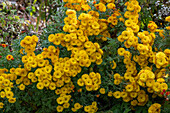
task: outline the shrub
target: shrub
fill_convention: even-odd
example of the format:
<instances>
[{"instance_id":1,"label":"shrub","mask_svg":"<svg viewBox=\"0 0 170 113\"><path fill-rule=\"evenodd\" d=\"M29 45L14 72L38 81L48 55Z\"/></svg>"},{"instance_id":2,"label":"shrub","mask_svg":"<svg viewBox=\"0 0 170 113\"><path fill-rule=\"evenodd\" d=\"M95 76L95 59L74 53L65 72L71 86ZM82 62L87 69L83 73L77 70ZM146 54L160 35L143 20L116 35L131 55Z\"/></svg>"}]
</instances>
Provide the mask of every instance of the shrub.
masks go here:
<instances>
[{"instance_id":1,"label":"shrub","mask_svg":"<svg viewBox=\"0 0 170 113\"><path fill-rule=\"evenodd\" d=\"M36 35L26 36L20 42L23 51L22 56L22 65L14 68L10 68L9 73L7 69L1 69L0 74L1 92L1 96L3 103L0 103L0 107L6 112L17 111L28 112L102 112L134 112L138 113L143 112L147 112L151 113L163 111L169 111L166 107L165 98L169 98L168 80L169 74L170 51L168 46L170 46L163 42L168 40L168 27L159 30L156 23L152 21L148 22L147 29L140 29L139 21L139 13L141 9L138 1L134 0L130 0L124 4L124 13L117 9L114 0L87 1L81 0L74 1L70 0L63 0L67 3L64 6L68 8L66 14L60 27L53 33L49 34L47 41L47 37L42 40L42 50L36 51L37 44L39 40ZM165 21L170 22L169 17L165 17ZM10 106L4 106L3 102ZM19 104L24 105L23 109ZM16 106L20 109L15 109ZM9 103L14 103L9 105L7 99Z\"/></svg>"}]
</instances>

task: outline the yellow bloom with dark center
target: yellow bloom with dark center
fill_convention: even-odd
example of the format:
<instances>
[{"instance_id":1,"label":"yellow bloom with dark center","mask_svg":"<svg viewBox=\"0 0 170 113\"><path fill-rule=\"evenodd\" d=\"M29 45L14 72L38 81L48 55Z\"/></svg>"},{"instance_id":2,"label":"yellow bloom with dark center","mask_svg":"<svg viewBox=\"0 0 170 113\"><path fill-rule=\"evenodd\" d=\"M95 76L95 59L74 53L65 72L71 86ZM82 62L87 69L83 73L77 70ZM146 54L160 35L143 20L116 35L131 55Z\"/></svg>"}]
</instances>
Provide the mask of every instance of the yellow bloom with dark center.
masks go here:
<instances>
[{"instance_id":1,"label":"yellow bloom with dark center","mask_svg":"<svg viewBox=\"0 0 170 113\"><path fill-rule=\"evenodd\" d=\"M150 70L146 70L146 72L149 80L150 79L154 79L155 78L155 74L151 71Z\"/></svg>"},{"instance_id":2,"label":"yellow bloom with dark center","mask_svg":"<svg viewBox=\"0 0 170 113\"><path fill-rule=\"evenodd\" d=\"M13 59L13 56L11 55L7 55L6 58L8 61Z\"/></svg>"},{"instance_id":3,"label":"yellow bloom with dark center","mask_svg":"<svg viewBox=\"0 0 170 113\"><path fill-rule=\"evenodd\" d=\"M97 65L99 65L103 62L102 57L101 59L97 59L96 62Z\"/></svg>"},{"instance_id":4,"label":"yellow bloom with dark center","mask_svg":"<svg viewBox=\"0 0 170 113\"><path fill-rule=\"evenodd\" d=\"M16 102L16 98L9 98L8 101L10 103L15 103Z\"/></svg>"},{"instance_id":5,"label":"yellow bloom with dark center","mask_svg":"<svg viewBox=\"0 0 170 113\"><path fill-rule=\"evenodd\" d=\"M4 81L4 77L2 76L0 76L0 83L1 85Z\"/></svg>"},{"instance_id":6,"label":"yellow bloom with dark center","mask_svg":"<svg viewBox=\"0 0 170 113\"><path fill-rule=\"evenodd\" d=\"M31 67L36 68L38 64L35 60L31 63Z\"/></svg>"},{"instance_id":7,"label":"yellow bloom with dark center","mask_svg":"<svg viewBox=\"0 0 170 113\"><path fill-rule=\"evenodd\" d=\"M24 84L20 84L19 88L20 90L24 90L25 89L25 85Z\"/></svg>"},{"instance_id":8,"label":"yellow bloom with dark center","mask_svg":"<svg viewBox=\"0 0 170 113\"><path fill-rule=\"evenodd\" d=\"M90 112L91 110L91 106L85 106L84 109L85 112Z\"/></svg>"},{"instance_id":9,"label":"yellow bloom with dark center","mask_svg":"<svg viewBox=\"0 0 170 113\"><path fill-rule=\"evenodd\" d=\"M121 81L120 79L116 79L115 81L114 79L114 84L117 85L118 85L122 82Z\"/></svg>"},{"instance_id":10,"label":"yellow bloom with dark center","mask_svg":"<svg viewBox=\"0 0 170 113\"><path fill-rule=\"evenodd\" d=\"M70 104L71 103L66 102L68 103L64 103L63 106L65 108L69 108Z\"/></svg>"},{"instance_id":11,"label":"yellow bloom with dark center","mask_svg":"<svg viewBox=\"0 0 170 113\"><path fill-rule=\"evenodd\" d=\"M56 84L53 82L51 82L49 86L50 91L51 90L55 90L56 88ZM58 85L61 86L65 83L62 82L58 82ZM63 83L63 84L62 85L62 83Z\"/></svg>"},{"instance_id":12,"label":"yellow bloom with dark center","mask_svg":"<svg viewBox=\"0 0 170 113\"><path fill-rule=\"evenodd\" d=\"M117 38L119 42L124 42L124 39L122 35L119 35Z\"/></svg>"},{"instance_id":13,"label":"yellow bloom with dark center","mask_svg":"<svg viewBox=\"0 0 170 113\"><path fill-rule=\"evenodd\" d=\"M87 74L83 74L81 77L84 82L88 79L90 79L89 75Z\"/></svg>"},{"instance_id":14,"label":"yellow bloom with dark center","mask_svg":"<svg viewBox=\"0 0 170 113\"><path fill-rule=\"evenodd\" d=\"M64 103L68 103L71 97L71 95L65 95L63 96L64 100Z\"/></svg>"},{"instance_id":15,"label":"yellow bloom with dark center","mask_svg":"<svg viewBox=\"0 0 170 113\"><path fill-rule=\"evenodd\" d=\"M156 63L161 66L167 63L166 59L164 58L158 58L157 60L156 58Z\"/></svg>"},{"instance_id":16,"label":"yellow bloom with dark center","mask_svg":"<svg viewBox=\"0 0 170 113\"><path fill-rule=\"evenodd\" d=\"M36 35L32 35L32 39L34 42L38 42L38 37Z\"/></svg>"},{"instance_id":17,"label":"yellow bloom with dark center","mask_svg":"<svg viewBox=\"0 0 170 113\"><path fill-rule=\"evenodd\" d=\"M11 68L10 71L11 74L14 74L15 72L15 68Z\"/></svg>"},{"instance_id":18,"label":"yellow bloom with dark center","mask_svg":"<svg viewBox=\"0 0 170 113\"><path fill-rule=\"evenodd\" d=\"M168 88L168 85L165 83L161 83L161 87L160 85L161 91L165 90L165 92Z\"/></svg>"},{"instance_id":19,"label":"yellow bloom with dark center","mask_svg":"<svg viewBox=\"0 0 170 113\"><path fill-rule=\"evenodd\" d=\"M127 92L129 92L133 91L134 87L133 89L133 85L130 84L125 87L125 88Z\"/></svg>"},{"instance_id":20,"label":"yellow bloom with dark center","mask_svg":"<svg viewBox=\"0 0 170 113\"><path fill-rule=\"evenodd\" d=\"M135 92L130 92L130 96L133 98L136 98L138 94Z\"/></svg>"},{"instance_id":21,"label":"yellow bloom with dark center","mask_svg":"<svg viewBox=\"0 0 170 113\"><path fill-rule=\"evenodd\" d=\"M104 88L100 88L99 92L102 94L105 94L105 89Z\"/></svg>"},{"instance_id":22,"label":"yellow bloom with dark center","mask_svg":"<svg viewBox=\"0 0 170 113\"><path fill-rule=\"evenodd\" d=\"M93 43L90 41L86 41L84 44L85 49L86 48L90 48L91 47Z\"/></svg>"},{"instance_id":23,"label":"yellow bloom with dark center","mask_svg":"<svg viewBox=\"0 0 170 113\"><path fill-rule=\"evenodd\" d=\"M130 20L126 20L125 23L126 28L127 27L131 27L133 22Z\"/></svg>"},{"instance_id":24,"label":"yellow bloom with dark center","mask_svg":"<svg viewBox=\"0 0 170 113\"><path fill-rule=\"evenodd\" d=\"M37 71L34 72L35 76L37 76L38 77L39 75L40 77L43 72L42 69L39 68L35 70Z\"/></svg>"},{"instance_id":25,"label":"yellow bloom with dark center","mask_svg":"<svg viewBox=\"0 0 170 113\"><path fill-rule=\"evenodd\" d=\"M155 82L155 84L153 84L153 90L157 92L160 92L161 88L161 84L159 82Z\"/></svg>"},{"instance_id":26,"label":"yellow bloom with dark center","mask_svg":"<svg viewBox=\"0 0 170 113\"><path fill-rule=\"evenodd\" d=\"M125 41L126 40L131 36L130 31L123 31L122 33L122 37Z\"/></svg>"},{"instance_id":27,"label":"yellow bloom with dark center","mask_svg":"<svg viewBox=\"0 0 170 113\"><path fill-rule=\"evenodd\" d=\"M31 80L33 83L37 82L37 78L36 77L32 77Z\"/></svg>"},{"instance_id":28,"label":"yellow bloom with dark center","mask_svg":"<svg viewBox=\"0 0 170 113\"><path fill-rule=\"evenodd\" d=\"M24 68L22 68L21 71L20 76L24 77L27 76L27 70Z\"/></svg>"},{"instance_id":29,"label":"yellow bloom with dark center","mask_svg":"<svg viewBox=\"0 0 170 113\"><path fill-rule=\"evenodd\" d=\"M134 10L134 5L131 3L129 3L127 7L127 10L132 11Z\"/></svg>"},{"instance_id":30,"label":"yellow bloom with dark center","mask_svg":"<svg viewBox=\"0 0 170 113\"><path fill-rule=\"evenodd\" d=\"M131 103L132 106L136 106L138 104L137 100L132 100Z\"/></svg>"},{"instance_id":31,"label":"yellow bloom with dark center","mask_svg":"<svg viewBox=\"0 0 170 113\"><path fill-rule=\"evenodd\" d=\"M44 88L44 84L42 82L38 82L36 86L38 89L42 90Z\"/></svg>"},{"instance_id":32,"label":"yellow bloom with dark center","mask_svg":"<svg viewBox=\"0 0 170 113\"><path fill-rule=\"evenodd\" d=\"M77 84L80 86L84 86L84 81L80 78L79 80L78 78Z\"/></svg>"},{"instance_id":33,"label":"yellow bloom with dark center","mask_svg":"<svg viewBox=\"0 0 170 113\"><path fill-rule=\"evenodd\" d=\"M124 102L129 102L130 101L130 97L128 96L124 98L123 99Z\"/></svg>"},{"instance_id":34,"label":"yellow bloom with dark center","mask_svg":"<svg viewBox=\"0 0 170 113\"><path fill-rule=\"evenodd\" d=\"M101 79L101 77L100 73L96 73L96 77L99 79Z\"/></svg>"},{"instance_id":35,"label":"yellow bloom with dark center","mask_svg":"<svg viewBox=\"0 0 170 113\"><path fill-rule=\"evenodd\" d=\"M61 71L58 70L53 73L53 77L57 78L61 78L62 74Z\"/></svg>"},{"instance_id":36,"label":"yellow bloom with dark center","mask_svg":"<svg viewBox=\"0 0 170 113\"><path fill-rule=\"evenodd\" d=\"M69 77L64 77L64 81L65 83L69 83L71 80L71 78Z\"/></svg>"},{"instance_id":37,"label":"yellow bloom with dark center","mask_svg":"<svg viewBox=\"0 0 170 113\"><path fill-rule=\"evenodd\" d=\"M147 87L147 91L150 93L153 93L155 91L153 89L149 87L148 89Z\"/></svg>"},{"instance_id":38,"label":"yellow bloom with dark center","mask_svg":"<svg viewBox=\"0 0 170 113\"><path fill-rule=\"evenodd\" d=\"M127 73L125 73L124 76L125 79L127 80L131 78L132 77L131 74Z\"/></svg>"},{"instance_id":39,"label":"yellow bloom with dark center","mask_svg":"<svg viewBox=\"0 0 170 113\"><path fill-rule=\"evenodd\" d=\"M6 94L4 91L1 91L0 93L0 97L3 98L5 98Z\"/></svg>"},{"instance_id":40,"label":"yellow bloom with dark center","mask_svg":"<svg viewBox=\"0 0 170 113\"><path fill-rule=\"evenodd\" d=\"M120 79L120 77L121 77L119 73L115 73L117 74L114 74L114 79Z\"/></svg>"},{"instance_id":41,"label":"yellow bloom with dark center","mask_svg":"<svg viewBox=\"0 0 170 113\"><path fill-rule=\"evenodd\" d=\"M151 43L149 42L151 41L150 38L148 36L144 36L141 40L143 44Z\"/></svg>"},{"instance_id":42,"label":"yellow bloom with dark center","mask_svg":"<svg viewBox=\"0 0 170 113\"><path fill-rule=\"evenodd\" d=\"M146 99L145 94L139 94L137 98L138 101L140 102L144 102Z\"/></svg>"},{"instance_id":43,"label":"yellow bloom with dark center","mask_svg":"<svg viewBox=\"0 0 170 113\"><path fill-rule=\"evenodd\" d=\"M90 86L92 85L92 79L88 78L90 79L86 79L85 84L85 85Z\"/></svg>"},{"instance_id":44,"label":"yellow bloom with dark center","mask_svg":"<svg viewBox=\"0 0 170 113\"><path fill-rule=\"evenodd\" d=\"M43 80L43 85L46 87L48 87L50 83L50 81L48 80Z\"/></svg>"},{"instance_id":45,"label":"yellow bloom with dark center","mask_svg":"<svg viewBox=\"0 0 170 113\"><path fill-rule=\"evenodd\" d=\"M4 105L1 101L0 104L0 109L3 108Z\"/></svg>"},{"instance_id":46,"label":"yellow bloom with dark center","mask_svg":"<svg viewBox=\"0 0 170 113\"><path fill-rule=\"evenodd\" d=\"M76 33L76 29L74 25L70 25L69 28L69 33ZM64 40L67 42L71 40L69 39Z\"/></svg>"},{"instance_id":47,"label":"yellow bloom with dark center","mask_svg":"<svg viewBox=\"0 0 170 113\"><path fill-rule=\"evenodd\" d=\"M56 100L58 104L63 104L64 102L64 98L62 97L58 97Z\"/></svg>"},{"instance_id":48,"label":"yellow bloom with dark center","mask_svg":"<svg viewBox=\"0 0 170 113\"><path fill-rule=\"evenodd\" d=\"M36 60L39 61L43 60L43 58L44 58L42 54L38 54L36 57Z\"/></svg>"},{"instance_id":49,"label":"yellow bloom with dark center","mask_svg":"<svg viewBox=\"0 0 170 113\"><path fill-rule=\"evenodd\" d=\"M62 108L64 107L59 105L56 107L57 111L58 112L62 112L64 108Z\"/></svg>"},{"instance_id":50,"label":"yellow bloom with dark center","mask_svg":"<svg viewBox=\"0 0 170 113\"><path fill-rule=\"evenodd\" d=\"M96 29L94 30L93 31L94 36L95 35L99 35L101 31L100 29Z\"/></svg>"},{"instance_id":51,"label":"yellow bloom with dark center","mask_svg":"<svg viewBox=\"0 0 170 113\"><path fill-rule=\"evenodd\" d=\"M119 48L118 50L118 54L121 56L123 56L125 51L125 49L123 48Z\"/></svg>"},{"instance_id":52,"label":"yellow bloom with dark center","mask_svg":"<svg viewBox=\"0 0 170 113\"><path fill-rule=\"evenodd\" d=\"M3 82L4 86L9 86L10 82L10 80L6 79L5 78Z\"/></svg>"},{"instance_id":53,"label":"yellow bloom with dark center","mask_svg":"<svg viewBox=\"0 0 170 113\"><path fill-rule=\"evenodd\" d=\"M160 107L161 109L161 105L159 103L155 103L151 105L148 110L148 113L160 113L161 111Z\"/></svg>"},{"instance_id":54,"label":"yellow bloom with dark center","mask_svg":"<svg viewBox=\"0 0 170 113\"><path fill-rule=\"evenodd\" d=\"M26 45L27 45L25 40L22 40L20 43L21 47L26 47Z\"/></svg>"},{"instance_id":55,"label":"yellow bloom with dark center","mask_svg":"<svg viewBox=\"0 0 170 113\"><path fill-rule=\"evenodd\" d=\"M32 42L33 41L31 36L26 36L24 39L25 43L27 44L31 44Z\"/></svg>"},{"instance_id":56,"label":"yellow bloom with dark center","mask_svg":"<svg viewBox=\"0 0 170 113\"><path fill-rule=\"evenodd\" d=\"M13 97L14 95L12 91L8 91L4 93L6 93L6 98L8 98L8 99Z\"/></svg>"},{"instance_id":57,"label":"yellow bloom with dark center","mask_svg":"<svg viewBox=\"0 0 170 113\"><path fill-rule=\"evenodd\" d=\"M141 82L146 82L147 78L147 74L145 73L141 73L139 77L139 80L143 81Z\"/></svg>"},{"instance_id":58,"label":"yellow bloom with dark center","mask_svg":"<svg viewBox=\"0 0 170 113\"><path fill-rule=\"evenodd\" d=\"M77 38L82 42L85 42L86 39L85 36L82 35Z\"/></svg>"},{"instance_id":59,"label":"yellow bloom with dark center","mask_svg":"<svg viewBox=\"0 0 170 113\"><path fill-rule=\"evenodd\" d=\"M75 103L74 106L75 109L79 109L83 107L83 106L79 104L81 103Z\"/></svg>"},{"instance_id":60,"label":"yellow bloom with dark center","mask_svg":"<svg viewBox=\"0 0 170 113\"><path fill-rule=\"evenodd\" d=\"M41 67L45 66L46 63L45 60L41 60L43 61L38 61L38 66Z\"/></svg>"},{"instance_id":61,"label":"yellow bloom with dark center","mask_svg":"<svg viewBox=\"0 0 170 113\"><path fill-rule=\"evenodd\" d=\"M95 77L96 77L96 76L95 72L91 72L89 75L91 79Z\"/></svg>"},{"instance_id":62,"label":"yellow bloom with dark center","mask_svg":"<svg viewBox=\"0 0 170 113\"><path fill-rule=\"evenodd\" d=\"M150 79L146 81L146 86L148 87L152 87L155 82L154 80L150 80Z\"/></svg>"},{"instance_id":63,"label":"yellow bloom with dark center","mask_svg":"<svg viewBox=\"0 0 170 113\"><path fill-rule=\"evenodd\" d=\"M121 97L121 92L119 91L117 91L113 93L113 96L118 99L119 98Z\"/></svg>"},{"instance_id":64,"label":"yellow bloom with dark center","mask_svg":"<svg viewBox=\"0 0 170 113\"><path fill-rule=\"evenodd\" d=\"M92 26L93 29L99 29L100 25L99 26L98 22L94 21L96 22L93 22L91 26Z\"/></svg>"},{"instance_id":65,"label":"yellow bloom with dark center","mask_svg":"<svg viewBox=\"0 0 170 113\"><path fill-rule=\"evenodd\" d=\"M91 86L86 85L86 90L88 91L92 91L93 89L93 87Z\"/></svg>"},{"instance_id":66,"label":"yellow bloom with dark center","mask_svg":"<svg viewBox=\"0 0 170 113\"><path fill-rule=\"evenodd\" d=\"M24 85L28 85L26 86L30 85L30 80L28 78L24 78L23 81Z\"/></svg>"}]
</instances>

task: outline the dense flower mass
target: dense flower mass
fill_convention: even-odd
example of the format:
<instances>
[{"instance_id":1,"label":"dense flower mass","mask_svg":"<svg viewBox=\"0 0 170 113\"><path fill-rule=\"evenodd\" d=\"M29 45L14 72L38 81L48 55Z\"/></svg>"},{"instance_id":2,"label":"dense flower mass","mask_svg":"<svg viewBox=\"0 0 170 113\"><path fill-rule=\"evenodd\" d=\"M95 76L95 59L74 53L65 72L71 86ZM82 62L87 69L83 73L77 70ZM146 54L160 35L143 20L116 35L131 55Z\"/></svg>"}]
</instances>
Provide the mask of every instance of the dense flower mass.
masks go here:
<instances>
[{"instance_id":1,"label":"dense flower mass","mask_svg":"<svg viewBox=\"0 0 170 113\"><path fill-rule=\"evenodd\" d=\"M15 81L16 85L20 90L24 91L26 87L35 83L38 90L49 90L54 91L57 96L56 101L56 108L57 112L79 112L79 110L90 113L95 113L99 108L98 104L101 103L96 101L99 97L119 99L129 103L131 105L132 111L137 106L145 106L153 97L153 100L157 96L161 98L165 95L168 90L168 86L165 80L169 75L166 75L167 68L170 63L170 49L161 50L157 51L154 45L158 34L165 40L164 31L160 30L154 21L150 21L147 26L149 31L140 30L139 19L139 13L141 10L138 0L130 0L125 4L127 11L122 15L118 9L116 9L115 0L106 0L94 1L93 5L89 5L87 0L63 0L66 2L65 7L67 7L66 16L64 19L64 25L62 28L63 32L51 34L48 36L49 46L44 47L41 52L37 53L36 48L39 38L34 35L25 37L20 43L22 49L19 51L22 55L22 59L23 66L12 68L8 71L7 69L0 69L0 97L8 99L8 103L15 103L16 99L11 89L13 88L13 81ZM124 25L125 29L117 35L115 39L118 45L114 60L109 55L105 55L106 51L101 48L108 43L108 39L113 39L113 32L109 29L115 29L119 23ZM91 98L94 94L96 99L88 99L91 101L90 105L73 100L78 96L85 96L89 94ZM149 107L148 112L153 113L160 112L161 104L155 103ZM103 65L109 70L106 74L101 74L101 69L96 66ZM7 55L6 60L14 60L13 55ZM120 65L125 68L122 72L116 70ZM64 49L69 53L63 57L61 57ZM165 21L170 22L170 17L166 17ZM0 108L3 108L4 103L0 102ZM102 13L108 13L104 18ZM111 79L105 80L106 75ZM116 59L117 58L123 60L122 62ZM110 62L109 67L105 66ZM111 60L106 61L106 57ZM6 44L1 46L6 47Z\"/></svg>"},{"instance_id":2,"label":"dense flower mass","mask_svg":"<svg viewBox=\"0 0 170 113\"><path fill-rule=\"evenodd\" d=\"M148 110L148 113L160 113L161 110L160 109L161 105L157 103L153 103L155 104L152 104Z\"/></svg>"}]
</instances>

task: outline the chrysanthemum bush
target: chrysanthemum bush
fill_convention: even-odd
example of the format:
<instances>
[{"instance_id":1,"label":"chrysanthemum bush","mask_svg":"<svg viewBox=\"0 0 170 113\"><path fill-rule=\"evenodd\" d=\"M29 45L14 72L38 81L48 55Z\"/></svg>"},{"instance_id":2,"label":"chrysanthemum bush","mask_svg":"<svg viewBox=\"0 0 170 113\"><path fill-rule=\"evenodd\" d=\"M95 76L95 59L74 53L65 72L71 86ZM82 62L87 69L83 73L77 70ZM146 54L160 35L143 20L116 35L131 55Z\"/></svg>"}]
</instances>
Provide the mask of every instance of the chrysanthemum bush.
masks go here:
<instances>
[{"instance_id":1,"label":"chrysanthemum bush","mask_svg":"<svg viewBox=\"0 0 170 113\"><path fill-rule=\"evenodd\" d=\"M151 21L147 26L148 29L140 29L139 20L141 8L139 2L135 0L130 0L124 4L125 10L124 12L117 9L114 0L104 0L88 2L84 0L63 0L66 2L65 7L67 7L66 16L63 20L63 31L52 34L49 35L43 44L39 43L39 46L42 46L42 50L37 53L36 49L39 39L36 35L27 36L20 42L22 58L22 64L18 67L0 69L0 85L1 90L0 94L1 98L0 108L5 112L16 111L20 110L32 112L86 112L91 113L103 111L118 112L122 113L133 112L133 111L137 113L144 112L154 113L162 111L166 111L166 104L168 104L169 95L168 84L170 54L169 45L164 44L163 41L168 41L169 31L168 23L165 29L159 29L155 22ZM170 17L166 17L165 21L170 22ZM26 107L23 109L18 105L20 104ZM5 58L9 59L9 55ZM20 108L17 110L16 107Z\"/></svg>"}]
</instances>

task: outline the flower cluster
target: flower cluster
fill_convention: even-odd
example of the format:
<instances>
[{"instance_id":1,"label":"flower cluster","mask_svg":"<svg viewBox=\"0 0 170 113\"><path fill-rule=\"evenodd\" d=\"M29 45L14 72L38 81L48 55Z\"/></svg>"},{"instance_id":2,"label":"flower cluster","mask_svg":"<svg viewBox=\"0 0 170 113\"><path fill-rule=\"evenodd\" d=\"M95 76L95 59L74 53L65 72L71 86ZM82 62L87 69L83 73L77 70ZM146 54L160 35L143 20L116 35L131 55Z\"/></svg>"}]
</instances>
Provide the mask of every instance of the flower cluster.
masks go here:
<instances>
[{"instance_id":1,"label":"flower cluster","mask_svg":"<svg viewBox=\"0 0 170 113\"><path fill-rule=\"evenodd\" d=\"M139 14L141 8L140 7L138 1L134 0L130 0L129 2L126 2L128 12L127 10L125 13L123 17L128 18L125 22L126 30L122 32L122 34L117 37L118 41L123 42L124 42L124 44L125 48L121 47L118 49L118 55L123 56L124 56L124 60L123 61L125 65L127 70L122 79L124 79L127 84L123 90L124 91L117 91L113 93L114 98L118 98L122 97L124 102L128 102L131 101L131 105L133 106L140 105L138 106L143 106L147 103L149 99L149 95L146 93L153 93L152 98L155 98L158 94L158 96L162 97L161 93L164 89L165 92L168 88L168 85L165 83L164 76L166 69L161 69L164 68L168 65L169 61L169 49L167 49L163 52L159 52L157 53L152 50L152 47L154 43L156 36L154 32L158 32L157 25L153 22L148 23L148 27L151 33L147 31L139 32L140 27L138 25L138 12ZM114 73L114 84L117 85L121 83L121 78L120 74L116 73L115 75ZM155 64L158 69L154 72L152 71L152 67L149 67L148 63L152 63ZM133 47L134 49L139 51L139 53L130 52L130 47ZM139 73L137 67L137 62L141 69ZM111 92L109 92L107 96L111 96ZM143 91L142 88L146 88ZM115 81L119 81L120 82L115 82Z\"/></svg>"},{"instance_id":2,"label":"flower cluster","mask_svg":"<svg viewBox=\"0 0 170 113\"><path fill-rule=\"evenodd\" d=\"M97 112L98 108L97 107L97 102L95 100L93 103L92 101L92 105L84 106L84 111L89 113L93 112L93 113Z\"/></svg>"},{"instance_id":3,"label":"flower cluster","mask_svg":"<svg viewBox=\"0 0 170 113\"><path fill-rule=\"evenodd\" d=\"M63 92L56 100L59 105L56 107L58 108L56 108L58 112L62 112L64 109L68 109L70 106L69 100L71 99L71 95L66 95L67 91L67 89L68 88L64 87L61 89ZM57 95L59 91L56 90ZM76 111L78 109L77 105L76 107ZM60 90L60 92L61 92L61 91Z\"/></svg>"},{"instance_id":4,"label":"flower cluster","mask_svg":"<svg viewBox=\"0 0 170 113\"><path fill-rule=\"evenodd\" d=\"M81 76L82 77L78 79L77 84L80 86L84 86L85 85L86 86L86 90L89 91L93 91L91 90L96 91L100 88L101 80L101 75L98 73L91 72L88 76L88 74L84 74Z\"/></svg>"},{"instance_id":5,"label":"flower cluster","mask_svg":"<svg viewBox=\"0 0 170 113\"><path fill-rule=\"evenodd\" d=\"M115 85L119 85L121 82L123 78L124 77L120 76L121 75L117 73L115 74L114 75L114 83Z\"/></svg>"},{"instance_id":6,"label":"flower cluster","mask_svg":"<svg viewBox=\"0 0 170 113\"><path fill-rule=\"evenodd\" d=\"M157 69L158 68L165 67L169 64L168 63L170 60L168 59L167 58L166 54L162 52L157 52L159 53L156 53L155 57L153 59L153 63L156 64ZM170 51L169 49L165 50L167 51L167 56L169 53L168 51Z\"/></svg>"},{"instance_id":7,"label":"flower cluster","mask_svg":"<svg viewBox=\"0 0 170 113\"><path fill-rule=\"evenodd\" d=\"M13 82L10 81L13 81L16 77L16 76L12 74L7 74L5 73L9 71L6 69L0 69L0 97L3 98L7 98L9 103L15 103L16 99L15 97L14 99L14 93L12 91L13 86ZM3 104L4 105L1 101L0 103L0 108L3 108Z\"/></svg>"},{"instance_id":8,"label":"flower cluster","mask_svg":"<svg viewBox=\"0 0 170 113\"><path fill-rule=\"evenodd\" d=\"M63 6L69 8L69 9L73 9L77 11L84 10L82 11L87 11L92 8L88 5L87 0L63 0L64 2L68 2Z\"/></svg>"},{"instance_id":9,"label":"flower cluster","mask_svg":"<svg viewBox=\"0 0 170 113\"><path fill-rule=\"evenodd\" d=\"M148 110L148 113L160 113L161 109L160 111L161 105L159 103L155 103L151 105Z\"/></svg>"},{"instance_id":10,"label":"flower cluster","mask_svg":"<svg viewBox=\"0 0 170 113\"><path fill-rule=\"evenodd\" d=\"M73 83L71 79L72 77L76 77L78 73L80 73L82 67L90 67L91 63L95 63L99 66L102 62L102 56L103 52L100 48L99 44L95 42L89 41L88 36L96 34L91 33L82 27L89 27L91 30L91 32L96 30L99 31L100 26L97 21L93 23L93 22L89 19L93 17L89 14L82 13L79 17L81 24L76 22L78 22L76 15L76 12L73 10L67 10L66 14L69 16L64 20L66 25L62 28L65 32L69 32L69 34L60 33L54 34L49 35L48 40L54 44L54 46L52 45L48 46L48 48L43 48L43 51L39 54L36 55L34 52L35 50L36 44L38 41L38 37L34 35L32 36L26 36L19 44L24 48L21 49L23 54L22 59L23 64L24 62L24 68L19 67L10 69L10 75L15 76L14 81L15 79L17 85L20 90L25 90L25 86L27 86L33 83L36 83L36 87L40 90L46 88L55 91L56 95L60 95L56 100L58 104L57 108L56 108L58 112L62 112L64 108L69 108L70 105L69 102L71 98L70 92L74 92L74 87ZM85 83L87 91L96 90L100 87L101 81L101 74L92 72L86 76L82 75L81 79ZM55 47L60 45L60 44L64 47L66 47L68 51L71 51L71 58L67 57L59 58L60 51L59 47ZM72 111L76 111L83 106L75 102L74 108L72 108ZM87 24L85 18L92 23ZM82 23L86 25L87 26L83 26ZM79 85L80 78L78 82Z\"/></svg>"},{"instance_id":11,"label":"flower cluster","mask_svg":"<svg viewBox=\"0 0 170 113\"><path fill-rule=\"evenodd\" d=\"M150 22L148 25L148 27L151 32L155 32L158 27L155 22L151 21Z\"/></svg>"}]
</instances>

